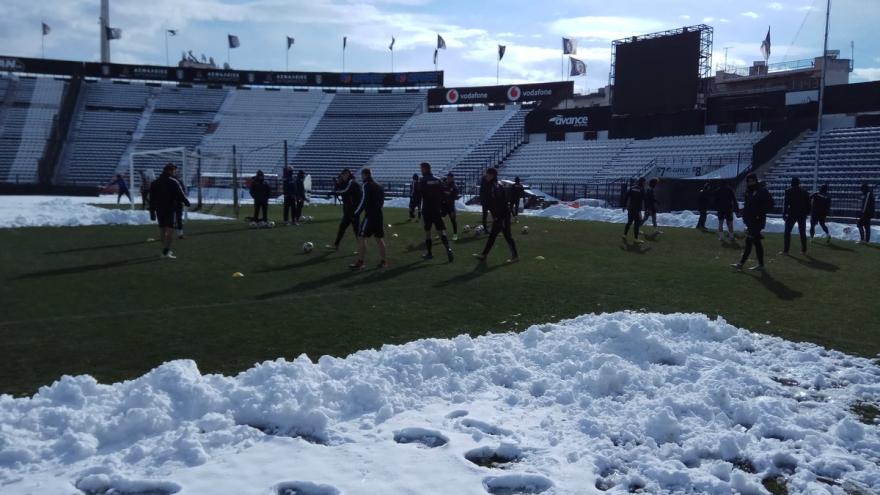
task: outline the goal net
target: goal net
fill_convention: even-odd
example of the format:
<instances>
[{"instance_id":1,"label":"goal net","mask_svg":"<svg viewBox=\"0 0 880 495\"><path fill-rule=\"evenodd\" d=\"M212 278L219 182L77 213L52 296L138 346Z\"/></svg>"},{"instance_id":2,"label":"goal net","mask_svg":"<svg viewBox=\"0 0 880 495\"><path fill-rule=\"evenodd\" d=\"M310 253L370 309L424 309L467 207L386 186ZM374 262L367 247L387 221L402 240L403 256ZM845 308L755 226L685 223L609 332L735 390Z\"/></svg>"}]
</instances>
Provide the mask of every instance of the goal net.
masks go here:
<instances>
[{"instance_id":1,"label":"goal net","mask_svg":"<svg viewBox=\"0 0 880 495\"><path fill-rule=\"evenodd\" d=\"M237 205L236 196L241 199L244 182L235 169L235 161L231 153L221 153L194 151L181 147L146 151L136 151L131 154L128 173L131 180L133 191L140 191L144 185L148 188L150 183L158 177L165 165L170 163L177 166L177 177L183 186L194 210L226 216L232 216Z\"/></svg>"}]
</instances>

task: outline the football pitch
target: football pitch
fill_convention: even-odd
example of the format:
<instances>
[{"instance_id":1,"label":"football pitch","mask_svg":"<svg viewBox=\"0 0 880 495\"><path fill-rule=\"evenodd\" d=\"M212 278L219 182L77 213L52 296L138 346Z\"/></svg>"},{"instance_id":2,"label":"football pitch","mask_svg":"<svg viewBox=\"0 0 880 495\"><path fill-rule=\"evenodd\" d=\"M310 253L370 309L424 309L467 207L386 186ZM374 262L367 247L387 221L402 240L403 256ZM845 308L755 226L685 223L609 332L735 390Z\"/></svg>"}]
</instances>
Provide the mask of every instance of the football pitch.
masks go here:
<instances>
[{"instance_id":1,"label":"football pitch","mask_svg":"<svg viewBox=\"0 0 880 495\"><path fill-rule=\"evenodd\" d=\"M511 331L587 313L627 310L657 312L697 312L721 316L737 326L798 341L807 341L871 358L880 353L880 314L876 301L876 285L880 275L880 249L841 241L812 244L809 257L776 255L782 244L781 235L767 234L768 273L734 272L728 265L738 258L743 241L722 245L713 234L669 227L642 245L621 242L622 225L523 217L513 229L523 261L506 265L507 247L501 237L486 265L470 257L481 249L486 238L463 233L454 247L458 258L450 265L442 255L424 262L421 224L407 223L405 209L385 210L391 267L376 271L376 248L370 240L366 271L349 271L356 245L349 229L338 253L322 250L334 238L341 210L330 205L306 209L315 220L302 226L252 230L242 221L189 222L187 240L174 242L178 260L160 260L155 226L0 229L0 299L0 394L29 395L65 374L91 374L104 383L136 377L165 361L181 358L195 359L202 372L236 373L266 359L347 355L355 351L424 338ZM459 225L479 223L478 214L459 214ZM305 255L300 248L305 241L315 242L316 251ZM280 219L280 208L271 207L270 218ZM520 233L522 224L531 227L527 235Z\"/></svg>"}]
</instances>

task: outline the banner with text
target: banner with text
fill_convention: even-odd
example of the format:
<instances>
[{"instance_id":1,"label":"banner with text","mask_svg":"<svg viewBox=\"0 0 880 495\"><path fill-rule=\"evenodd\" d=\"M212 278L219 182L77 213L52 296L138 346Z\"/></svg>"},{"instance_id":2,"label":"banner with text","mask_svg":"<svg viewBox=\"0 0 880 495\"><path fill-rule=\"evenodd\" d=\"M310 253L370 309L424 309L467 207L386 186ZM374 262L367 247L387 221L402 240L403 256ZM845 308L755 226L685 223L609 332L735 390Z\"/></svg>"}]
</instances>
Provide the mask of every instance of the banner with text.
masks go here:
<instances>
[{"instance_id":1,"label":"banner with text","mask_svg":"<svg viewBox=\"0 0 880 495\"><path fill-rule=\"evenodd\" d=\"M431 89L428 93L428 106L459 105L484 104L505 104L531 102L561 101L573 95L573 81L530 84L472 87L440 88Z\"/></svg>"},{"instance_id":2,"label":"banner with text","mask_svg":"<svg viewBox=\"0 0 880 495\"><path fill-rule=\"evenodd\" d=\"M609 106L605 107L592 107L568 109L546 110L536 110L529 113L526 118L525 125L526 133L544 133L597 131L609 129L611 113Z\"/></svg>"}]
</instances>

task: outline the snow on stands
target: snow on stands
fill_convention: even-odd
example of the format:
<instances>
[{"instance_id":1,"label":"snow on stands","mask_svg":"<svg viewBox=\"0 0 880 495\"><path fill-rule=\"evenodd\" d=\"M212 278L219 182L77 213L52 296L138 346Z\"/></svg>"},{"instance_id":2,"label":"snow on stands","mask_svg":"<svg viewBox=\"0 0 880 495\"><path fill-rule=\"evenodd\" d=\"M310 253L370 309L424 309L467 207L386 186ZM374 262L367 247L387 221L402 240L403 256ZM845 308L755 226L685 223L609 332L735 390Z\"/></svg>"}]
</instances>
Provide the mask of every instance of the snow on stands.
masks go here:
<instances>
[{"instance_id":1,"label":"snow on stands","mask_svg":"<svg viewBox=\"0 0 880 495\"><path fill-rule=\"evenodd\" d=\"M92 204L115 204L115 196L89 197L11 196L0 196L0 228L39 227L57 227L99 225L140 225L156 223L150 220L148 212L139 210L103 208ZM187 217L191 220L218 220L224 218L200 213L189 213Z\"/></svg>"},{"instance_id":2,"label":"snow on stands","mask_svg":"<svg viewBox=\"0 0 880 495\"><path fill-rule=\"evenodd\" d=\"M818 347L751 333L702 315L617 313L585 316L555 324L534 326L523 332L427 340L359 352L348 357L265 361L234 377L201 374L193 361L170 361L138 379L112 385L99 384L89 376L65 377L29 398L0 397L0 492L7 494L244 494L487 494L539 493L552 494L630 493L768 494L763 483L786 483L789 493L867 494L880 492L880 428L850 411L855 403L880 401L880 366L874 362Z\"/></svg>"},{"instance_id":3,"label":"snow on stands","mask_svg":"<svg viewBox=\"0 0 880 495\"><path fill-rule=\"evenodd\" d=\"M567 220L580 220L597 221L611 223L627 223L627 213L621 209L607 208L595 200L581 200L553 206L543 210L526 210L525 215ZM696 226L698 219L698 215L689 211L679 211L681 212L661 213L657 215L658 225L669 227L677 227L692 228ZM832 238L853 241L859 240L858 228L854 225L829 222L827 224ZM766 232L775 232L780 233L784 231L784 222L780 217L771 218L767 222ZM717 216L709 214L707 218L707 226L712 230L717 229ZM735 218L735 227L738 232L744 231L745 227L741 219ZM872 237L880 238L880 227L874 226L872 230ZM817 224L817 236L824 236L824 233ZM649 221L646 228L651 228Z\"/></svg>"}]
</instances>

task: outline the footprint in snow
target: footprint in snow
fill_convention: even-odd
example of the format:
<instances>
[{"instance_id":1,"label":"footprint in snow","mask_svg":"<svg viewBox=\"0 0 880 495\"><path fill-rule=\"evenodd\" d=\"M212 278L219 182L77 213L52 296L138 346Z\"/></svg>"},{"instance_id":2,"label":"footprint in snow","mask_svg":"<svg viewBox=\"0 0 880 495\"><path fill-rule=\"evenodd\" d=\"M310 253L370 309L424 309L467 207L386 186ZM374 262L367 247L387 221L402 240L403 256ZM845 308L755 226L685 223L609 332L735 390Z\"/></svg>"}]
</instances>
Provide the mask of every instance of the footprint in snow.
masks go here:
<instances>
[{"instance_id":1,"label":"footprint in snow","mask_svg":"<svg viewBox=\"0 0 880 495\"><path fill-rule=\"evenodd\" d=\"M335 487L328 485L323 485L305 481L285 481L275 485L273 493L277 495L339 495L340 491Z\"/></svg>"},{"instance_id":2,"label":"footprint in snow","mask_svg":"<svg viewBox=\"0 0 880 495\"><path fill-rule=\"evenodd\" d=\"M170 495L178 493L182 487L176 483L168 481L146 480L140 480L124 478L120 476L103 474L94 474L83 477L75 483L75 487L85 495Z\"/></svg>"},{"instance_id":3,"label":"footprint in snow","mask_svg":"<svg viewBox=\"0 0 880 495\"><path fill-rule=\"evenodd\" d=\"M464 418L460 423L462 427L475 429L487 435L500 436L512 436L514 432L485 422L470 418Z\"/></svg>"},{"instance_id":4,"label":"footprint in snow","mask_svg":"<svg viewBox=\"0 0 880 495\"><path fill-rule=\"evenodd\" d=\"M545 491L549 489L554 485L552 481L542 476L527 474L511 474L497 477L488 477L483 480L483 487L490 493L494 495L537 494Z\"/></svg>"},{"instance_id":5,"label":"footprint in snow","mask_svg":"<svg viewBox=\"0 0 880 495\"><path fill-rule=\"evenodd\" d=\"M394 432L394 441L401 444L418 443L431 448L439 447L448 443L449 439L439 431L416 427L407 428Z\"/></svg>"}]
</instances>

